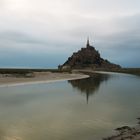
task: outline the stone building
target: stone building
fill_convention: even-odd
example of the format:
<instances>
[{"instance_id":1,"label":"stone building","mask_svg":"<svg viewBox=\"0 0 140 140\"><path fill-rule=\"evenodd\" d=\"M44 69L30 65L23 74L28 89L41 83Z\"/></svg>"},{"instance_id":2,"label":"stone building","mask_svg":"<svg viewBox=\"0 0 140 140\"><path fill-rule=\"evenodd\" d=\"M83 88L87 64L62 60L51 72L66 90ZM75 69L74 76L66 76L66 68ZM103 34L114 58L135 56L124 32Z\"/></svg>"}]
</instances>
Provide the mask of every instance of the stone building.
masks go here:
<instances>
[{"instance_id":1,"label":"stone building","mask_svg":"<svg viewBox=\"0 0 140 140\"><path fill-rule=\"evenodd\" d=\"M71 57L69 57L67 61L64 64L59 67L62 69L68 69L66 68L71 69L69 68L74 69L81 69L85 68L100 69L119 69L120 67L121 66L112 63L107 60L105 60L102 58L101 58L100 54L94 47L90 45L89 39L87 39L87 43L85 48L80 48L82 49L77 52L74 52Z\"/></svg>"}]
</instances>

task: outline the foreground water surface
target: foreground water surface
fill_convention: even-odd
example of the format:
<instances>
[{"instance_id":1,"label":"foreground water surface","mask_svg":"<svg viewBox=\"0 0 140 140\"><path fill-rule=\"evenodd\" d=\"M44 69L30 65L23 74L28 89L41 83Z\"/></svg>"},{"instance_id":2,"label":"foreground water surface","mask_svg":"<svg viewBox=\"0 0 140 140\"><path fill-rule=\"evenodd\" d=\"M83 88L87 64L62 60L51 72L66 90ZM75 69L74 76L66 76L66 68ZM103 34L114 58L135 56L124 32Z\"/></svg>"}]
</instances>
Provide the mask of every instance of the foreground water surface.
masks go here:
<instances>
[{"instance_id":1,"label":"foreground water surface","mask_svg":"<svg viewBox=\"0 0 140 140\"><path fill-rule=\"evenodd\" d=\"M140 117L140 78L136 76L124 74L93 74L93 77L85 79L79 80L60 82L53 83L47 84L40 84L19 86L9 87L0 87L0 140L100 140L105 137L111 134L112 130L123 125L134 125L136 122L135 118Z\"/></svg>"}]
</instances>

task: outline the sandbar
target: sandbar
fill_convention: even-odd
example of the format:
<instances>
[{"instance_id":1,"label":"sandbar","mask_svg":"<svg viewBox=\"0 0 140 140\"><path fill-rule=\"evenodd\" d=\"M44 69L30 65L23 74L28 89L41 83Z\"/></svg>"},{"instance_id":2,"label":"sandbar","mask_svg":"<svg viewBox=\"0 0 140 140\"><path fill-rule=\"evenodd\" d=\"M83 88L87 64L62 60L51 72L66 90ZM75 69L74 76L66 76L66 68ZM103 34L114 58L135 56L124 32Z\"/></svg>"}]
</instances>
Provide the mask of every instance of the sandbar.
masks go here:
<instances>
[{"instance_id":1,"label":"sandbar","mask_svg":"<svg viewBox=\"0 0 140 140\"><path fill-rule=\"evenodd\" d=\"M46 72L34 72L32 77L18 77L14 75L2 75L1 73L0 78L0 87L16 86L19 85L33 84L44 83L50 83L60 81L73 80L86 78L90 77L88 75L77 73L62 73Z\"/></svg>"}]
</instances>

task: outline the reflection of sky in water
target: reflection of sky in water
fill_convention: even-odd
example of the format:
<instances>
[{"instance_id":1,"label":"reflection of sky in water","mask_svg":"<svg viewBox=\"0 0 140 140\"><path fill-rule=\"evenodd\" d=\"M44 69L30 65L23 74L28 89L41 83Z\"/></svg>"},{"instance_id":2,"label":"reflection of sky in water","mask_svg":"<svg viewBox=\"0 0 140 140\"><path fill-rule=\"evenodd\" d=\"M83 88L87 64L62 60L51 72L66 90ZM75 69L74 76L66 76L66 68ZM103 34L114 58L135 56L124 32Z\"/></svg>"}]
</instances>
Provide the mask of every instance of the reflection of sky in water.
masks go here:
<instances>
[{"instance_id":1,"label":"reflection of sky in water","mask_svg":"<svg viewBox=\"0 0 140 140\"><path fill-rule=\"evenodd\" d=\"M88 140L99 139L110 133L112 129L122 125L130 125L134 123L136 118L140 116L140 95L140 79L134 76L128 75L123 75L119 74L107 78L100 76L95 78L96 82L92 79L88 85L88 88L93 89L90 93L88 105L86 102L86 96L84 96L84 90L86 95L87 90L84 82L84 88L83 86L83 82L79 81L79 80L72 86L70 82L56 82L58 83L31 85L21 86L4 88L0 88L0 140L12 140L16 139L23 140L65 140L78 140L76 139L84 140ZM99 90L93 90L97 88ZM80 89L82 89L82 93Z\"/></svg>"}]
</instances>

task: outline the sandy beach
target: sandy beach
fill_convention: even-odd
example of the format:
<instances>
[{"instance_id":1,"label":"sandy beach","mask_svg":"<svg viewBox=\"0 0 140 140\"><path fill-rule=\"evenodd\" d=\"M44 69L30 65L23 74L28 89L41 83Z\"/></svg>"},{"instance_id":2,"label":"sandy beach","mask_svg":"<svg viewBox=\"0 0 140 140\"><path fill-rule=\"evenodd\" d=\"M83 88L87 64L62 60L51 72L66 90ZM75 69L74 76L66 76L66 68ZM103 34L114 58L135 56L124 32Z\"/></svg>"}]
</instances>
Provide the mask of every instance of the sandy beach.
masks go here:
<instances>
[{"instance_id":1,"label":"sandy beach","mask_svg":"<svg viewBox=\"0 0 140 140\"><path fill-rule=\"evenodd\" d=\"M34 71L33 76L29 77L19 77L15 75L5 75L1 74L0 77L0 87L9 86L23 85L28 84L46 83L61 81L70 80L81 79L90 77L88 75L73 73L72 74L68 73L60 73L44 72L35 72Z\"/></svg>"}]
</instances>

